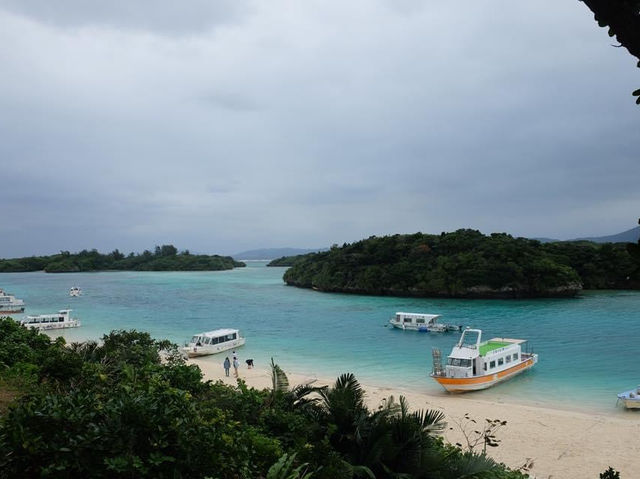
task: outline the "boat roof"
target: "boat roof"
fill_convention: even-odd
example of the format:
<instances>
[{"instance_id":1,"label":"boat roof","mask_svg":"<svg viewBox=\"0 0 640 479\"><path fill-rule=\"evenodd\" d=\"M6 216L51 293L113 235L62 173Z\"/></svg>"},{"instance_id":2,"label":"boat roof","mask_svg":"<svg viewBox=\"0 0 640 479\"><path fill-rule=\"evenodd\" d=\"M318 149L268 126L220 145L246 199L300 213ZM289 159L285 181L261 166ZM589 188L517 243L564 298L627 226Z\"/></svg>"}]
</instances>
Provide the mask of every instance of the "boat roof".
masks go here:
<instances>
[{"instance_id":1,"label":"boat roof","mask_svg":"<svg viewBox=\"0 0 640 479\"><path fill-rule=\"evenodd\" d=\"M57 316L61 314L67 314L71 312L73 310L69 309L63 309L65 310L60 310L56 313L49 313L37 315L28 315L27 317L31 318L36 317L55 316Z\"/></svg>"},{"instance_id":2,"label":"boat roof","mask_svg":"<svg viewBox=\"0 0 640 479\"><path fill-rule=\"evenodd\" d=\"M415 313L407 312L396 312L396 315L413 316L427 318L436 318L441 316L442 315L436 314Z\"/></svg>"},{"instance_id":3,"label":"boat roof","mask_svg":"<svg viewBox=\"0 0 640 479\"><path fill-rule=\"evenodd\" d=\"M193 336L195 336L216 337L239 332L239 330L235 329L224 328L222 329L213 330L211 331L198 333Z\"/></svg>"},{"instance_id":4,"label":"boat roof","mask_svg":"<svg viewBox=\"0 0 640 479\"><path fill-rule=\"evenodd\" d=\"M521 344L527 341L525 340L505 338L493 338L485 342L480 344L479 349L479 355L483 356L492 351L498 349L511 345Z\"/></svg>"}]
</instances>

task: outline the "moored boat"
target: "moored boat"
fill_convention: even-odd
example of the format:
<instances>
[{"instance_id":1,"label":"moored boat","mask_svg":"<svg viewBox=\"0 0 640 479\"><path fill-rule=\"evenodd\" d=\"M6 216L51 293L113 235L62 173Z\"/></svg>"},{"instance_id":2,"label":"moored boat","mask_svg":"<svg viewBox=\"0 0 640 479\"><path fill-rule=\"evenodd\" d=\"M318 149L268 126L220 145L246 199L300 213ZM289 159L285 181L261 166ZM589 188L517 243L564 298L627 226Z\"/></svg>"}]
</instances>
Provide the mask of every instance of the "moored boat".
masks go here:
<instances>
[{"instance_id":1,"label":"moored boat","mask_svg":"<svg viewBox=\"0 0 640 479\"><path fill-rule=\"evenodd\" d=\"M442 367L440 349L433 348L433 370L430 376L448 391L456 393L485 389L515 376L533 367L538 362L538 354L523 351L523 345L527 340L504 338L494 338L482 343L482 331L478 329L465 329L447 359L446 365Z\"/></svg>"},{"instance_id":2,"label":"moored boat","mask_svg":"<svg viewBox=\"0 0 640 479\"><path fill-rule=\"evenodd\" d=\"M218 329L212 331L200 333L193 336L188 344L182 349L188 357L193 357L216 354L230 349L234 349L245 344L245 338L240 336L239 330L235 329Z\"/></svg>"},{"instance_id":3,"label":"moored boat","mask_svg":"<svg viewBox=\"0 0 640 479\"><path fill-rule=\"evenodd\" d=\"M628 409L640 409L640 385L638 387L629 391L622 392L617 395L618 399L618 403L620 402Z\"/></svg>"},{"instance_id":4,"label":"moored boat","mask_svg":"<svg viewBox=\"0 0 640 479\"><path fill-rule=\"evenodd\" d=\"M0 314L7 314L20 313L24 312L25 308L25 304L23 300L18 299L13 295L4 291L5 290L0 289Z\"/></svg>"},{"instance_id":5,"label":"moored boat","mask_svg":"<svg viewBox=\"0 0 640 479\"><path fill-rule=\"evenodd\" d=\"M396 328L406 330L413 330L423 332L436 332L459 331L463 328L461 326L442 323L437 322L441 315L432 314L416 313L397 312L394 317L389 320L389 323Z\"/></svg>"},{"instance_id":6,"label":"moored boat","mask_svg":"<svg viewBox=\"0 0 640 479\"><path fill-rule=\"evenodd\" d=\"M76 327L80 327L80 321L76 318L71 318L71 309L66 309L54 314L47 314L28 316L20 321L20 324L28 328L43 330L60 329Z\"/></svg>"},{"instance_id":7,"label":"moored boat","mask_svg":"<svg viewBox=\"0 0 640 479\"><path fill-rule=\"evenodd\" d=\"M77 297L81 295L81 289L78 287L75 286L70 288L69 295L72 297Z\"/></svg>"}]
</instances>

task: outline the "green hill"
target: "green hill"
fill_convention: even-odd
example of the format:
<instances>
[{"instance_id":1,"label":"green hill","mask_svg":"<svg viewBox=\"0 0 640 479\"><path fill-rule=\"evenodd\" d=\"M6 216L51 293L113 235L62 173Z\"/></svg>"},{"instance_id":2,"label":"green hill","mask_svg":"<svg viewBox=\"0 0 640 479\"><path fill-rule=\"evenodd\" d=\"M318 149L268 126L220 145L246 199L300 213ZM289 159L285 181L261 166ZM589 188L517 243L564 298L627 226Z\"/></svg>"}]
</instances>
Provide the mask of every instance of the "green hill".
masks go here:
<instances>
[{"instance_id":1,"label":"green hill","mask_svg":"<svg viewBox=\"0 0 640 479\"><path fill-rule=\"evenodd\" d=\"M141 254L130 253L127 257L116 249L108 254L101 254L95 249L90 251L86 250L74 254L64 251L59 254L49 256L31 257L0 260L0 272L12 272L45 271L51 273L96 271L105 270L162 271L209 271L226 270L244 266L244 263L236 261L231 257L214 255L193 255L186 251L180 252L172 245L156 246L155 252L146 250Z\"/></svg>"},{"instance_id":2,"label":"green hill","mask_svg":"<svg viewBox=\"0 0 640 479\"><path fill-rule=\"evenodd\" d=\"M635 287L638 283L636 268L623 245L596 245L592 243L564 243L544 245L538 241L513 237L504 233L496 233L486 236L475 230L461 230L439 235L416 234L375 237L333 248L329 251L298 257L282 278L289 285L327 291L379 295L431 297L484 298L562 297L575 295L583 288L608 288Z\"/></svg>"}]
</instances>

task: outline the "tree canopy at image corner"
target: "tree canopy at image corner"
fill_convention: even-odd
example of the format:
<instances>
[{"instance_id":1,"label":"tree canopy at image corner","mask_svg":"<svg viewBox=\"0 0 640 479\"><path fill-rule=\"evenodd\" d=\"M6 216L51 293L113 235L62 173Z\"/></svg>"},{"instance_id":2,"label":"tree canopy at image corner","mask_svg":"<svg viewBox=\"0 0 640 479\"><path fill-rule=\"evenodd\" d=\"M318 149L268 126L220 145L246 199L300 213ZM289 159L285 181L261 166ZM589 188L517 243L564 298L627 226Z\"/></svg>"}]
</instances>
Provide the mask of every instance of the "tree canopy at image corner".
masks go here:
<instances>
[{"instance_id":1,"label":"tree canopy at image corner","mask_svg":"<svg viewBox=\"0 0 640 479\"><path fill-rule=\"evenodd\" d=\"M621 46L626 48L629 52L639 60L637 65L640 69L640 0L582 0L594 14L595 19L600 27L608 27L608 33L610 37L615 37ZM633 91L633 96L637 96L636 103L640 105L640 89Z\"/></svg>"}]
</instances>

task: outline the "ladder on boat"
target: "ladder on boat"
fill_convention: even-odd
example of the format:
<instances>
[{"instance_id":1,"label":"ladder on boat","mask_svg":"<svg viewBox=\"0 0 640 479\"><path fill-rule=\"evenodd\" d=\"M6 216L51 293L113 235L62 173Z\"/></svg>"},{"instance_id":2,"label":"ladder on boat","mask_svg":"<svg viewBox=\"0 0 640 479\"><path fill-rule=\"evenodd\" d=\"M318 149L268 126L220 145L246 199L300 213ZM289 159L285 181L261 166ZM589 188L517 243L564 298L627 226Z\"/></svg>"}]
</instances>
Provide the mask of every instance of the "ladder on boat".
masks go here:
<instances>
[{"instance_id":1,"label":"ladder on boat","mask_svg":"<svg viewBox=\"0 0 640 479\"><path fill-rule=\"evenodd\" d=\"M433 347L432 350L433 367L432 372L434 376L440 376L444 375L444 371L442 365L442 358L440 349Z\"/></svg>"}]
</instances>

